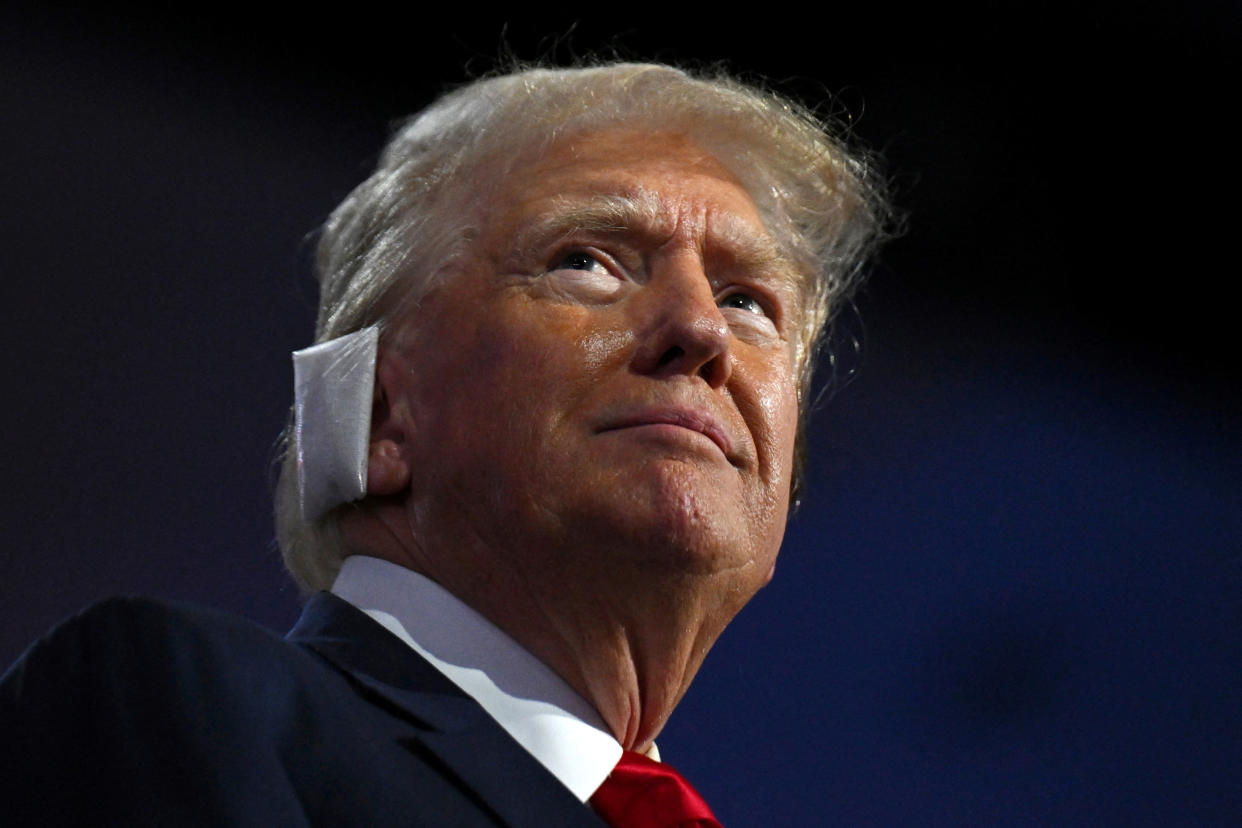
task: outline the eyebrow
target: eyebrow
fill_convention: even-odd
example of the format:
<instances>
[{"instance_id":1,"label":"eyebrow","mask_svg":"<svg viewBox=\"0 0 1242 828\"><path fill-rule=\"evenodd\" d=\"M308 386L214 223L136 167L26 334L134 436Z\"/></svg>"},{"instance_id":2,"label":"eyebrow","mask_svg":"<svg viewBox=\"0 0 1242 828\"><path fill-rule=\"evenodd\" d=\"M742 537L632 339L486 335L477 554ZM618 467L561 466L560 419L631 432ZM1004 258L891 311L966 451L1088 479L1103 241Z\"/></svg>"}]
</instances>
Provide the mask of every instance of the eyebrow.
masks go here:
<instances>
[{"instance_id":1,"label":"eyebrow","mask_svg":"<svg viewBox=\"0 0 1242 828\"><path fill-rule=\"evenodd\" d=\"M658 235L661 229L661 208L656 197L648 191L641 191L638 196L603 194L595 195L585 200L564 196L555 199L553 208L524 223L515 237L515 247L524 254L532 254L549 242L583 231L621 235L629 234Z\"/></svg>"},{"instance_id":2,"label":"eyebrow","mask_svg":"<svg viewBox=\"0 0 1242 828\"><path fill-rule=\"evenodd\" d=\"M549 243L582 232L588 232L622 236L670 237L674 231L673 221L660 196L651 190L640 188L630 194L597 194L585 199L563 196L557 199L554 208L525 223L516 234L514 247L525 257L532 256ZM795 295L802 295L806 281L794 258L774 239L765 226L763 233L756 233L754 224L732 213L713 214L711 238L719 240L719 248L727 251L732 267L774 279Z\"/></svg>"}]
</instances>

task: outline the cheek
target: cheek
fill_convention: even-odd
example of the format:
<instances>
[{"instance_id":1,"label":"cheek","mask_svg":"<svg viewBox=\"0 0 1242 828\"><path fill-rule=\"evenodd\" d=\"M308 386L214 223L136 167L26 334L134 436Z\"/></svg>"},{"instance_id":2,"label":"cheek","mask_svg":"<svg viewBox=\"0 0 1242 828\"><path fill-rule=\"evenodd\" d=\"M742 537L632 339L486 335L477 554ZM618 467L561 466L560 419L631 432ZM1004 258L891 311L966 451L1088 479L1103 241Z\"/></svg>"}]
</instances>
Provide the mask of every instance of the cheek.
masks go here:
<instances>
[{"instance_id":1,"label":"cheek","mask_svg":"<svg viewBox=\"0 0 1242 828\"><path fill-rule=\"evenodd\" d=\"M508 320L484 331L476 350L479 362L478 369L495 390L511 396L510 404L521 405L520 397L533 404L541 402L550 408L570 390L590 383L596 374L595 368L604 362L608 351L607 344L594 335L583 335L584 326L575 317L579 314L527 314L520 318Z\"/></svg>"},{"instance_id":2,"label":"cheek","mask_svg":"<svg viewBox=\"0 0 1242 828\"><path fill-rule=\"evenodd\" d=\"M789 511L799 413L796 383L790 375L771 384L761 396L761 405L765 412L765 421L770 424L771 432L772 458L769 472L768 509L761 522L767 528L760 541L762 552L758 553L767 561L764 584L774 576L776 558L783 540Z\"/></svg>"},{"instance_id":3,"label":"cheek","mask_svg":"<svg viewBox=\"0 0 1242 828\"><path fill-rule=\"evenodd\" d=\"M762 430L762 448L769 476L783 478L787 484L792 468L798 421L798 408L796 384L790 371L786 370L782 364L764 372L766 379L756 384L755 402Z\"/></svg>"},{"instance_id":4,"label":"cheek","mask_svg":"<svg viewBox=\"0 0 1242 828\"><path fill-rule=\"evenodd\" d=\"M504 443L522 452L522 462L537 463L563 438L600 382L608 366L613 364L622 338L596 326L588 309L560 306L553 313L537 305L526 305L490 316L490 323L477 330L460 380L471 388L457 406L463 417L484 420L490 433L506 435Z\"/></svg>"},{"instance_id":5,"label":"cheek","mask_svg":"<svg viewBox=\"0 0 1242 828\"><path fill-rule=\"evenodd\" d=\"M579 339L578 348L582 356L585 370L594 376L598 376L623 357L633 340L633 331L618 327L601 330L591 330Z\"/></svg>"},{"instance_id":6,"label":"cheek","mask_svg":"<svg viewBox=\"0 0 1242 828\"><path fill-rule=\"evenodd\" d=\"M781 433L785 452L786 467L792 469L801 415L796 384L792 379L783 390L779 410L775 412Z\"/></svg>"}]
</instances>

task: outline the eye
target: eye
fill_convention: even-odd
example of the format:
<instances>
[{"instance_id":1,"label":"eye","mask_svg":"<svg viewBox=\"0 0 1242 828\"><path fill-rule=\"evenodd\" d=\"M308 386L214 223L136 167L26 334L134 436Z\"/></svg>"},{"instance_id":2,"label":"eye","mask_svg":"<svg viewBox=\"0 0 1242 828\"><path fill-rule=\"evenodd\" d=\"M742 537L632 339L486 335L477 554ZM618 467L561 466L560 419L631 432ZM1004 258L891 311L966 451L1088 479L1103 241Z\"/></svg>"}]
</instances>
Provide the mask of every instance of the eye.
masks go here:
<instances>
[{"instance_id":1,"label":"eye","mask_svg":"<svg viewBox=\"0 0 1242 828\"><path fill-rule=\"evenodd\" d=\"M732 308L741 310L758 315L768 315L766 310L762 303L753 296L745 293L737 292L728 295L722 298L719 303L722 308Z\"/></svg>"},{"instance_id":2,"label":"eye","mask_svg":"<svg viewBox=\"0 0 1242 828\"><path fill-rule=\"evenodd\" d=\"M764 293L747 292L743 289L726 294L718 299L718 303L733 334L743 341L758 345L767 345L780 339L780 332L777 327L778 310L779 306Z\"/></svg>"},{"instance_id":3,"label":"eye","mask_svg":"<svg viewBox=\"0 0 1242 828\"><path fill-rule=\"evenodd\" d=\"M542 290L559 301L590 304L597 304L615 300L626 283L617 264L606 253L592 250L572 249L555 255L550 259L548 269L539 276L538 284Z\"/></svg>"},{"instance_id":4,"label":"eye","mask_svg":"<svg viewBox=\"0 0 1242 828\"><path fill-rule=\"evenodd\" d=\"M550 271L565 270L590 271L602 271L606 269L602 263L593 255L585 251L577 250L568 253L553 261Z\"/></svg>"}]
</instances>

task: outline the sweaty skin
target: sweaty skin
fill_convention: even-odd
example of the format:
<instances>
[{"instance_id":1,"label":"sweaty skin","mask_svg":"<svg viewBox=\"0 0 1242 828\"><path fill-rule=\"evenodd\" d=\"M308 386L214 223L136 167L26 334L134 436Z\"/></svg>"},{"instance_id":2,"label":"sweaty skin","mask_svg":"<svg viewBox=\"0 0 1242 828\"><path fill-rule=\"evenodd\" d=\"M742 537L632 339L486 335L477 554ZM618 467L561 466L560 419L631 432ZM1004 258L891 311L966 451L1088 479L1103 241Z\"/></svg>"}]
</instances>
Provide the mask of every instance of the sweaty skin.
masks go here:
<instances>
[{"instance_id":1,"label":"sweaty skin","mask_svg":"<svg viewBox=\"0 0 1242 828\"><path fill-rule=\"evenodd\" d=\"M547 663L598 709L623 747L642 748L659 732L716 638L736 612L770 579L785 528L797 416L795 345L801 314L797 279L767 232L751 198L722 164L679 134L614 131L574 136L510 175L480 214L478 239L449 276L385 335L378 364L367 501L341 524L349 549L393 560L437 580Z\"/></svg>"}]
</instances>

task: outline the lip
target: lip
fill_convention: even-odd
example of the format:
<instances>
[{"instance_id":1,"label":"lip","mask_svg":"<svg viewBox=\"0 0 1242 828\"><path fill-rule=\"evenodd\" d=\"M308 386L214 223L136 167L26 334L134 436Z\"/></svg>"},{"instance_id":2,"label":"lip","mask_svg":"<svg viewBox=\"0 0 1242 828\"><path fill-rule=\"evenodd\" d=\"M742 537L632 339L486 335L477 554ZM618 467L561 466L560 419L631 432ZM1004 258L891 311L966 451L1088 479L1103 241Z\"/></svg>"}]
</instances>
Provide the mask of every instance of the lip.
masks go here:
<instances>
[{"instance_id":1,"label":"lip","mask_svg":"<svg viewBox=\"0 0 1242 828\"><path fill-rule=\"evenodd\" d=\"M712 440L730 463L734 463L733 446L727 431L716 417L702 410L677 407L679 408L655 408L625 413L616 418L608 420L606 425L598 430L599 433L638 427L656 425L671 425L700 433Z\"/></svg>"}]
</instances>

